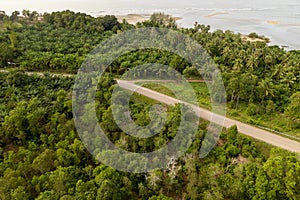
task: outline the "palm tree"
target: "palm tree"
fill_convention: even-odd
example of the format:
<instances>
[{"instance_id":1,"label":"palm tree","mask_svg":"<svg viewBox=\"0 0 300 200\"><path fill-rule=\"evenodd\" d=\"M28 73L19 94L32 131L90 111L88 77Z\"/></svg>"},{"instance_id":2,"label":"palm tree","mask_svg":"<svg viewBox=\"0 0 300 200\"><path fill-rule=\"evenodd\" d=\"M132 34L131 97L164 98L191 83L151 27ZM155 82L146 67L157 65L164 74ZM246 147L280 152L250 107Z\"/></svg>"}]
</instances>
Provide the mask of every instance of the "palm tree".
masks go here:
<instances>
[{"instance_id":1,"label":"palm tree","mask_svg":"<svg viewBox=\"0 0 300 200\"><path fill-rule=\"evenodd\" d=\"M242 71L243 67L243 60L239 58L238 58L236 59L235 59L233 67L233 69L239 73Z\"/></svg>"},{"instance_id":2,"label":"palm tree","mask_svg":"<svg viewBox=\"0 0 300 200\"><path fill-rule=\"evenodd\" d=\"M19 11L15 11L11 14L10 18L12 21L16 21L17 20L19 15L20 15L20 12Z\"/></svg>"},{"instance_id":3,"label":"palm tree","mask_svg":"<svg viewBox=\"0 0 300 200\"><path fill-rule=\"evenodd\" d=\"M250 55L247 61L246 65L248 69L248 73L249 71L252 75L258 66L258 59L254 53Z\"/></svg>"},{"instance_id":4,"label":"palm tree","mask_svg":"<svg viewBox=\"0 0 300 200\"><path fill-rule=\"evenodd\" d=\"M29 10L25 10L25 8L22 12L22 14L25 18L29 18L30 12Z\"/></svg>"},{"instance_id":5,"label":"palm tree","mask_svg":"<svg viewBox=\"0 0 300 200\"><path fill-rule=\"evenodd\" d=\"M261 80L258 84L258 90L260 94L261 102L262 105L266 97L273 96L274 96L274 92L272 79L268 78Z\"/></svg>"},{"instance_id":6,"label":"palm tree","mask_svg":"<svg viewBox=\"0 0 300 200\"><path fill-rule=\"evenodd\" d=\"M29 20L32 21L36 21L38 17L39 13L38 15L37 11L34 11L30 13L29 16Z\"/></svg>"},{"instance_id":7,"label":"palm tree","mask_svg":"<svg viewBox=\"0 0 300 200\"><path fill-rule=\"evenodd\" d=\"M279 64L275 65L275 66L273 70L271 78L277 81L279 81L281 77L284 77L285 72L285 68L282 64Z\"/></svg>"},{"instance_id":8,"label":"palm tree","mask_svg":"<svg viewBox=\"0 0 300 200\"><path fill-rule=\"evenodd\" d=\"M280 82L287 84L289 87L293 86L297 79L294 74L293 72L287 72L282 78Z\"/></svg>"}]
</instances>

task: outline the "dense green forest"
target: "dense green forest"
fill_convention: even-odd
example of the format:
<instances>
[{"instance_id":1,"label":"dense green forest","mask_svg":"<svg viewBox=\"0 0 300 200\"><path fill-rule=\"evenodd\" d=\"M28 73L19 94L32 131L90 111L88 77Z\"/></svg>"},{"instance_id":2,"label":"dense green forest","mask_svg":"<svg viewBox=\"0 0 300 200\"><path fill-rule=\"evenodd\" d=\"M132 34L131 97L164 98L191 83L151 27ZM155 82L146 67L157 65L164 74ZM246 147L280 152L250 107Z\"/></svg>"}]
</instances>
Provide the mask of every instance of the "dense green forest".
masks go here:
<instances>
[{"instance_id":1,"label":"dense green forest","mask_svg":"<svg viewBox=\"0 0 300 200\"><path fill-rule=\"evenodd\" d=\"M244 41L241 36L230 31L211 31L209 26L196 23L194 28L179 28L171 17L160 13L153 14L150 20L130 26L126 21L120 22L113 16L94 17L81 13L68 11L40 14L25 10L21 13L13 12L11 16L0 13L0 67L10 72L0 72L0 199L119 199L300 199L300 164L298 155L278 149L239 134L235 126L223 131L217 145L207 157L200 159L198 153L207 130L208 122L201 121L195 139L183 157L175 161L166 170L154 170L148 173L136 174L117 171L100 163L87 151L76 132L72 111L72 91L75 77L55 76L48 72L75 74L90 51L103 40L123 31L143 27L166 27L183 33L198 41L207 51L221 70L227 94L229 114L258 125L264 121L269 121L265 125L270 128L300 136L300 51L287 51L277 46L269 46L266 42L260 41L254 42ZM167 107L167 120L162 132L153 138L140 140L121 131L112 119L110 98L116 83L113 78L123 74L129 69L142 64L155 62L173 67L188 78L196 77L199 72L187 62L174 54L153 49L145 49L123 55L111 64L109 72L99 82L96 94L98 119L110 140L124 149L136 152L148 152L161 147L173 138L179 123L180 113L178 105ZM136 94L130 100L131 115L137 124L144 125L149 123L148 109L157 102ZM45 72L44 76L26 74L24 71ZM199 94L205 89L198 85Z\"/></svg>"}]
</instances>

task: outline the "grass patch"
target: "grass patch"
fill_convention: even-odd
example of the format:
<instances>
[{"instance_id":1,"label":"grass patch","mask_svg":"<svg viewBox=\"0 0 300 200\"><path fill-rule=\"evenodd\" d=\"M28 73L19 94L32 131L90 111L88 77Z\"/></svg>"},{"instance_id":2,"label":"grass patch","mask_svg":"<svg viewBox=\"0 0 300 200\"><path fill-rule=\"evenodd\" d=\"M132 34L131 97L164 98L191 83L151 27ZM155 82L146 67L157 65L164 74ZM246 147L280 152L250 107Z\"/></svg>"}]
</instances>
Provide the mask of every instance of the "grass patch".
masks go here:
<instances>
[{"instance_id":1,"label":"grass patch","mask_svg":"<svg viewBox=\"0 0 300 200\"><path fill-rule=\"evenodd\" d=\"M166 104L162 104L162 103L148 97L142 95L135 92L132 95L130 100L134 102L139 104L152 105L157 104L164 105Z\"/></svg>"},{"instance_id":2,"label":"grass patch","mask_svg":"<svg viewBox=\"0 0 300 200\"><path fill-rule=\"evenodd\" d=\"M206 85L206 83L189 83L196 96L196 101L193 101L193 94L190 93L191 90L188 90L186 85L174 82L137 82L136 84L144 87L161 93L170 96L177 99L176 94L182 100L191 103L196 104L202 107L207 109L211 109L211 103L210 98L209 91Z\"/></svg>"},{"instance_id":3,"label":"grass patch","mask_svg":"<svg viewBox=\"0 0 300 200\"><path fill-rule=\"evenodd\" d=\"M251 116L249 116L246 112L248 105L247 103L241 103L237 109L229 108L227 108L227 112L228 116L234 119L253 125L258 126L262 126L268 128L269 128L275 131L282 132L289 135L299 137L300 139L300 129L298 128L291 128L290 126L291 120L285 116L281 113L274 113L268 114L266 113L262 114L258 114Z\"/></svg>"},{"instance_id":4,"label":"grass patch","mask_svg":"<svg viewBox=\"0 0 300 200\"><path fill-rule=\"evenodd\" d=\"M290 123L292 122L281 113L273 113L267 114L269 113L257 114L252 116L248 115L246 111L250 104L241 101L237 109L228 107L228 105L226 109L227 115L230 118L249 124L256 126L262 126L280 132L293 136L300 137L300 128L291 128ZM168 82L164 83L158 82L154 83L144 82L139 82L137 84L147 88L164 94L173 97L175 97L174 93L166 86L170 87L177 91L182 92L185 99L189 100L189 94L185 94L186 92L181 84L173 82ZM209 110L211 109L211 101L209 92L208 88L206 84L212 84L210 83L190 83L194 90L197 97L199 107L205 108Z\"/></svg>"}]
</instances>

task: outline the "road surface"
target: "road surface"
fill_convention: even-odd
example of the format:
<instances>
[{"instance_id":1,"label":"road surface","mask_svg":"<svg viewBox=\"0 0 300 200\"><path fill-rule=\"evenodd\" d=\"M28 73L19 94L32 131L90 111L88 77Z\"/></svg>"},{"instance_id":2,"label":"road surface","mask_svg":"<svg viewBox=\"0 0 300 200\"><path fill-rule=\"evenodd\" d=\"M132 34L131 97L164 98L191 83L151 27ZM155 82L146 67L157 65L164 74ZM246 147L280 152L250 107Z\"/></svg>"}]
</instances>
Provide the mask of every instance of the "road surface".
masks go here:
<instances>
[{"instance_id":1,"label":"road surface","mask_svg":"<svg viewBox=\"0 0 300 200\"><path fill-rule=\"evenodd\" d=\"M274 146L282 148L292 152L300 153L300 143L296 141L280 136L275 134L241 122L213 113L208 110L199 107L192 104L193 111L200 117L204 119L212 122L222 126L228 128L234 125L236 125L240 133L270 144ZM139 86L135 84L131 81L117 80L119 86L122 88L133 91L140 94L168 105L173 105L177 103L184 103L190 105L190 104L171 97L149 89Z\"/></svg>"},{"instance_id":2,"label":"road surface","mask_svg":"<svg viewBox=\"0 0 300 200\"><path fill-rule=\"evenodd\" d=\"M228 128L234 125L236 125L240 133L270 144L274 146L282 148L292 152L300 153L300 143L294 140L289 139L275 134L270 132L232 119L213 113L208 110L199 107L179 100L171 97L149 89L139 86L135 84L136 81L117 80L119 86L125 89L130 90L148 97L168 105L173 105L177 103L184 103L190 105L198 116L204 119L212 122L222 126ZM43 76L43 73L39 72L25 72L29 75L37 74L38 75ZM70 77L74 75L68 74L52 74L52 75ZM9 72L6 70L0 70L0 72Z\"/></svg>"}]
</instances>

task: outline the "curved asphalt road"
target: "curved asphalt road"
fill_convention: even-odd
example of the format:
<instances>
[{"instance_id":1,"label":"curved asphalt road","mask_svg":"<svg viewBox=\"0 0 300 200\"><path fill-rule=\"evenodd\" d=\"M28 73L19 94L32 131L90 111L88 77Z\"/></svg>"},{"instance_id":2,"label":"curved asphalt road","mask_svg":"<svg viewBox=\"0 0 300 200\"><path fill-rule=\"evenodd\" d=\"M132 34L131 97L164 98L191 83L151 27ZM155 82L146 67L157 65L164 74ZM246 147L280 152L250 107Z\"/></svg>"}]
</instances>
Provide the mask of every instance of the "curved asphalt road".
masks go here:
<instances>
[{"instance_id":1,"label":"curved asphalt road","mask_svg":"<svg viewBox=\"0 0 300 200\"><path fill-rule=\"evenodd\" d=\"M212 113L210 111L188 103L179 100L160 93L134 84L134 81L117 80L119 86L125 89L130 90L148 97L168 105L173 105L177 103L184 103L190 105L198 116L204 119L212 122L222 126L228 128L236 124L239 132L243 134L262 141L281 148L288 150L288 151L300 153L300 143L296 141L292 140L258 128L249 125L217 114ZM43 73L30 72L26 73L30 75L37 74L43 77ZM68 77L73 75L67 74L53 74L59 76L66 76ZM0 70L0 72L7 72L7 70Z\"/></svg>"},{"instance_id":2,"label":"curved asphalt road","mask_svg":"<svg viewBox=\"0 0 300 200\"><path fill-rule=\"evenodd\" d=\"M134 84L134 82L130 81L121 80L117 80L120 87L125 89L130 90L168 105L173 105L177 103L184 103L192 106L193 109L198 116L204 119L212 122L222 126L228 128L234 125L236 125L240 133L270 144L287 150L293 152L300 153L300 143L296 141L280 136L270 132L266 131L232 119L213 113L208 110L199 107L179 100L160 93Z\"/></svg>"}]
</instances>

